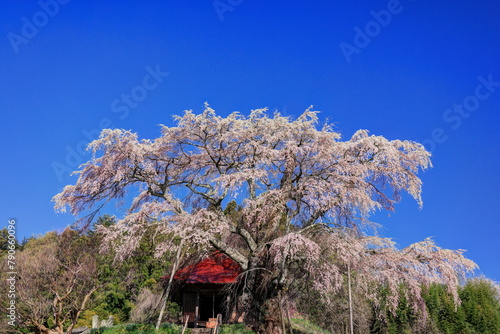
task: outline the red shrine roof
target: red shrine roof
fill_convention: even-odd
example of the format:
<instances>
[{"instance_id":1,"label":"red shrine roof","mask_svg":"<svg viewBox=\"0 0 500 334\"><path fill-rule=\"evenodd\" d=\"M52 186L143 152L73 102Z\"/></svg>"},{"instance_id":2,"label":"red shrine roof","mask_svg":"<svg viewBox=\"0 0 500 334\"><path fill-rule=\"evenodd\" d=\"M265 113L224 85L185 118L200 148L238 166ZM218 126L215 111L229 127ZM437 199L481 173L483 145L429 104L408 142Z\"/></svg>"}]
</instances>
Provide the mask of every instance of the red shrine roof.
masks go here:
<instances>
[{"instance_id":1,"label":"red shrine roof","mask_svg":"<svg viewBox=\"0 0 500 334\"><path fill-rule=\"evenodd\" d=\"M201 261L196 264L190 265L178 270L174 276L174 280L181 280L191 284L198 283L220 284L229 283L234 283L238 275L242 273L242 270L239 264L224 254L218 251L216 251L210 256Z\"/></svg>"}]
</instances>

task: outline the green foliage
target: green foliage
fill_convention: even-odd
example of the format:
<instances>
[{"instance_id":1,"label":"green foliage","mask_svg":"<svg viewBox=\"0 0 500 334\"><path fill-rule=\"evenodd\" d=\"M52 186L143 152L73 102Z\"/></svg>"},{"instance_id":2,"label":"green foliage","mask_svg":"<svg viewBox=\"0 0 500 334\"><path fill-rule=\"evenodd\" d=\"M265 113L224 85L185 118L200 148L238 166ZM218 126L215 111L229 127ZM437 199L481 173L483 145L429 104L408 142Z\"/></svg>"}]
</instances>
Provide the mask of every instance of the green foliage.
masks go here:
<instances>
[{"instance_id":1,"label":"green foliage","mask_svg":"<svg viewBox=\"0 0 500 334\"><path fill-rule=\"evenodd\" d=\"M98 314L100 318L107 318L108 315L113 315L118 323L129 321L131 311L141 290L147 288L156 293L161 292L161 287L159 284L160 278L164 276L170 263L163 258L155 258L155 251L156 243L161 241L159 237L154 235L153 228L146 231L143 237L140 241L139 246L129 257L119 263L114 261L115 254L112 252L102 255L99 261L99 280L102 286L97 293L96 299L91 309ZM95 232L97 224L107 227L115 224L114 218L108 215L101 216L91 230L89 234L96 242L96 248L100 248L101 236Z\"/></svg>"},{"instance_id":2,"label":"green foliage","mask_svg":"<svg viewBox=\"0 0 500 334\"><path fill-rule=\"evenodd\" d=\"M23 250L32 249L37 249L42 247L40 246L48 245L57 242L58 237L56 231L52 231L45 234L46 235L41 235L36 237L32 237L28 239L26 239L26 241L23 245Z\"/></svg>"},{"instance_id":3,"label":"green foliage","mask_svg":"<svg viewBox=\"0 0 500 334\"><path fill-rule=\"evenodd\" d=\"M219 334L253 334L255 333L251 330L247 329L245 325L243 324L224 324L226 325L221 325L220 329Z\"/></svg>"},{"instance_id":4,"label":"green foliage","mask_svg":"<svg viewBox=\"0 0 500 334\"><path fill-rule=\"evenodd\" d=\"M441 333L451 334L452 333L469 333L466 329L465 318L462 307L455 309L455 305L452 298L449 294L444 286L440 285L432 285L428 290L424 292L424 297L432 322L434 322Z\"/></svg>"},{"instance_id":5,"label":"green foliage","mask_svg":"<svg viewBox=\"0 0 500 334\"><path fill-rule=\"evenodd\" d=\"M106 292L103 305L105 310L111 313L116 310L120 310L123 315L127 316L131 308L130 303L126 296L126 293L124 292L117 286L116 289ZM121 317L122 319L125 317Z\"/></svg>"},{"instance_id":6,"label":"green foliage","mask_svg":"<svg viewBox=\"0 0 500 334\"><path fill-rule=\"evenodd\" d=\"M114 216L108 214L104 214L104 215L99 217L92 228L91 231L94 232L97 226L102 225L100 226L108 227L113 226L116 222L116 220Z\"/></svg>"},{"instance_id":7,"label":"green foliage","mask_svg":"<svg viewBox=\"0 0 500 334\"><path fill-rule=\"evenodd\" d=\"M108 328L104 328L94 329L90 332L93 334L180 334L182 331L182 327L177 325L171 324L165 324L161 326L158 330L155 330L155 326L151 324L125 324L121 325ZM185 333L191 333L188 329Z\"/></svg>"},{"instance_id":8,"label":"green foliage","mask_svg":"<svg viewBox=\"0 0 500 334\"><path fill-rule=\"evenodd\" d=\"M463 334L496 334L500 333L500 299L497 291L490 281L483 279L471 279L459 291L459 296L462 301L461 305L455 309L454 303L443 285L433 285L423 294L432 320L441 333L450 334L460 333Z\"/></svg>"},{"instance_id":9,"label":"green foliage","mask_svg":"<svg viewBox=\"0 0 500 334\"><path fill-rule=\"evenodd\" d=\"M9 231L7 227L5 227L0 230L0 250L2 251L1 255L2 254L8 250L9 242ZM19 246L17 239L13 238L14 242L15 249L19 249L20 244Z\"/></svg>"},{"instance_id":10,"label":"green foliage","mask_svg":"<svg viewBox=\"0 0 500 334\"><path fill-rule=\"evenodd\" d=\"M101 319L106 318L112 314L117 324L125 321L128 319L131 308L131 303L128 298L127 293L123 291L121 287L115 284L112 284L106 287L109 289L105 292L101 292L98 296L98 298L96 301L97 306L93 307L92 309Z\"/></svg>"},{"instance_id":11,"label":"green foliage","mask_svg":"<svg viewBox=\"0 0 500 334\"><path fill-rule=\"evenodd\" d=\"M311 321L304 318L293 318L292 320L291 318L292 332L295 334L330 334L330 332L325 330L313 323Z\"/></svg>"},{"instance_id":12,"label":"green foliage","mask_svg":"<svg viewBox=\"0 0 500 334\"><path fill-rule=\"evenodd\" d=\"M160 326L159 330L155 330L155 326L151 324L123 324L109 328L103 328L95 329L90 332L93 334L162 334L180 334L182 331L182 326L171 324L164 324ZM254 334L254 332L246 328L244 324L233 324L229 325L222 325L220 328L219 334ZM185 334L190 333L190 329L186 329Z\"/></svg>"},{"instance_id":13,"label":"green foliage","mask_svg":"<svg viewBox=\"0 0 500 334\"><path fill-rule=\"evenodd\" d=\"M389 312L388 317L389 318L388 325L388 333L393 334L408 334L412 333L412 328L415 324L416 318L414 312L409 305L407 300L404 296L400 296L399 303L395 315Z\"/></svg>"},{"instance_id":14,"label":"green foliage","mask_svg":"<svg viewBox=\"0 0 500 334\"><path fill-rule=\"evenodd\" d=\"M167 305L165 313L166 315L165 317L172 319L179 319L182 315L182 306L174 302L169 301L168 303L167 301Z\"/></svg>"},{"instance_id":15,"label":"green foliage","mask_svg":"<svg viewBox=\"0 0 500 334\"><path fill-rule=\"evenodd\" d=\"M475 333L500 333L500 297L497 291L490 281L483 279L475 279L470 281L460 290L459 294L462 301L461 310L463 310L463 315L469 328L473 329Z\"/></svg>"},{"instance_id":16,"label":"green foliage","mask_svg":"<svg viewBox=\"0 0 500 334\"><path fill-rule=\"evenodd\" d=\"M416 314L415 310L411 306L405 295L405 286L400 284L398 306L394 312L390 311L388 305L389 301L387 300L390 294L388 287L384 286L379 286L377 290L380 298L378 304L373 304L372 322L370 328L370 333L406 334L417 333L422 330L422 323L419 322L420 315Z\"/></svg>"},{"instance_id":17,"label":"green foliage","mask_svg":"<svg viewBox=\"0 0 500 334\"><path fill-rule=\"evenodd\" d=\"M106 318L110 315L114 316L117 324L128 320L132 306L130 300L130 294L123 285L113 279L113 281L104 284L97 294L95 301L91 310L101 318Z\"/></svg>"},{"instance_id":18,"label":"green foliage","mask_svg":"<svg viewBox=\"0 0 500 334\"><path fill-rule=\"evenodd\" d=\"M81 327L89 327L89 329L92 325L92 316L97 314L95 311L91 310L86 310L81 313L81 314L76 325L75 326L76 328Z\"/></svg>"}]
</instances>

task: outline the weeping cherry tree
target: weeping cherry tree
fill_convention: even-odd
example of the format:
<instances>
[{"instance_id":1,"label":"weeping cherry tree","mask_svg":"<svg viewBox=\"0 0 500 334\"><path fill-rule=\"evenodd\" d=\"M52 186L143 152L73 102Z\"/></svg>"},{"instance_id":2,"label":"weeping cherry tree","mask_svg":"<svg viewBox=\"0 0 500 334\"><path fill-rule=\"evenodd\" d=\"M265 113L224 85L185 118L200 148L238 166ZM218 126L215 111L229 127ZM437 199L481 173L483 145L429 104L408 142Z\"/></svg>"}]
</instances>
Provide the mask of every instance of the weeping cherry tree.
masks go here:
<instances>
[{"instance_id":1,"label":"weeping cherry tree","mask_svg":"<svg viewBox=\"0 0 500 334\"><path fill-rule=\"evenodd\" d=\"M310 108L294 120L276 113L270 117L265 109L254 110L247 116L235 112L226 117L219 116L207 104L201 115L188 111L175 118L176 126L161 126L161 135L154 140L138 139L137 134L119 129L105 129L99 138L88 145L94 156L77 171L78 180L54 197L56 209L62 211L69 207L73 214L79 215L114 199L133 198L122 219L114 226L106 229L106 241L121 240L115 247L119 257L127 256L137 247L146 226L155 226L158 232L172 237L157 245L157 256L173 251L180 240L206 254L216 249L237 262L243 270L234 299L237 310L244 315L246 323L261 332L280 332L284 329L274 317L280 305L293 303L293 292L307 282L326 303L346 284L347 267L356 274L353 288L364 293L376 303L378 296L372 283L382 284L389 289L388 305L393 310L397 308L401 286L414 309L426 315L425 305L421 296L421 287L434 282L445 283L458 304L457 287L462 276L476 267L475 263L463 257L462 252L442 249L428 239L400 250L390 240L367 234L370 215L379 210L392 211L404 192L412 196L421 207L422 183L417 173L430 167L430 155L422 145L411 141L391 140L359 130L347 141L328 124L319 127L318 113Z\"/></svg>"}]
</instances>

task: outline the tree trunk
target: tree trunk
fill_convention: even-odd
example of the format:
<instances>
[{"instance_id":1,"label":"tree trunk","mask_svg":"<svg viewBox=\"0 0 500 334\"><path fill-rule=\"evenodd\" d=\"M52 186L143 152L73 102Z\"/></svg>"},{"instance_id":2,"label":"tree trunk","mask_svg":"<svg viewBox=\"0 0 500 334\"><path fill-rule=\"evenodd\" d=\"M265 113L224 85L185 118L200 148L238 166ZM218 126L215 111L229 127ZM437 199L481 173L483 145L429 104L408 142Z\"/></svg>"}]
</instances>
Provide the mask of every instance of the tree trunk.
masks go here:
<instances>
[{"instance_id":1,"label":"tree trunk","mask_svg":"<svg viewBox=\"0 0 500 334\"><path fill-rule=\"evenodd\" d=\"M281 321L282 328L282 332L285 334L286 332L286 327L284 309L282 294L282 291L280 291L279 296L279 313Z\"/></svg>"},{"instance_id":2,"label":"tree trunk","mask_svg":"<svg viewBox=\"0 0 500 334\"><path fill-rule=\"evenodd\" d=\"M249 325L255 330L259 331L259 327L261 327L263 323L263 314L262 309L264 305L258 301L265 301L265 299L259 298L257 291L257 278L258 274L257 261L257 257L253 255L249 258L248 269L241 275L240 284L242 289L238 304L238 318L244 316L245 323Z\"/></svg>"},{"instance_id":3,"label":"tree trunk","mask_svg":"<svg viewBox=\"0 0 500 334\"><path fill-rule=\"evenodd\" d=\"M280 295L281 287L277 284L273 284L272 287L262 287L263 276L269 273L267 270L259 267L258 259L255 255L249 259L248 269L242 276L240 283L242 290L238 304L239 314L244 314L245 323L251 327L256 333L263 334L267 333L282 334L286 333L286 323L284 330L282 319L282 311L280 305Z\"/></svg>"},{"instance_id":4,"label":"tree trunk","mask_svg":"<svg viewBox=\"0 0 500 334\"><path fill-rule=\"evenodd\" d=\"M283 312L281 303L281 299L279 296L275 296L267 301L265 305L266 305L264 312L264 322L265 326L258 332L263 334L267 333L286 334L286 326Z\"/></svg>"}]
</instances>

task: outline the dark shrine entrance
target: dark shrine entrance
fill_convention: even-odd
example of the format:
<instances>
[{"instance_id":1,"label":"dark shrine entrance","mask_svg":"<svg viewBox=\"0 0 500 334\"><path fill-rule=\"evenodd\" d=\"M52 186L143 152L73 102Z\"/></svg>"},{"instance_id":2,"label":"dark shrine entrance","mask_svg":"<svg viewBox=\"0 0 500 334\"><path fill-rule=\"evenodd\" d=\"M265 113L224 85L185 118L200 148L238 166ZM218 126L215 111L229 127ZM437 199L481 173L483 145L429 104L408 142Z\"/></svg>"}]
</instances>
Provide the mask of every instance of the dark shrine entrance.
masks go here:
<instances>
[{"instance_id":1,"label":"dark shrine entrance","mask_svg":"<svg viewBox=\"0 0 500 334\"><path fill-rule=\"evenodd\" d=\"M178 302L181 302L182 307L183 323L189 317L188 323L190 327L206 327L210 326L214 319L221 315L222 319L230 319L226 305L226 296L224 292L224 288L231 284L234 284L242 271L240 266L234 261L220 252L213 252L212 255L197 263L181 269L174 274L174 280L182 285Z\"/></svg>"},{"instance_id":2,"label":"dark shrine entrance","mask_svg":"<svg viewBox=\"0 0 500 334\"><path fill-rule=\"evenodd\" d=\"M208 294L200 293L200 320L205 321L211 318L216 318L218 314L221 314L223 319L226 318L225 309L223 305L224 300L222 295L217 295L213 293Z\"/></svg>"},{"instance_id":3,"label":"dark shrine entrance","mask_svg":"<svg viewBox=\"0 0 500 334\"><path fill-rule=\"evenodd\" d=\"M225 306L225 295L220 291L221 287L218 290L213 287L202 285L197 286L196 284L189 287L183 294L182 306L184 318L189 315L189 324L195 327L205 327L207 322L211 319L217 318L220 313L223 319L227 319L227 314Z\"/></svg>"}]
</instances>

